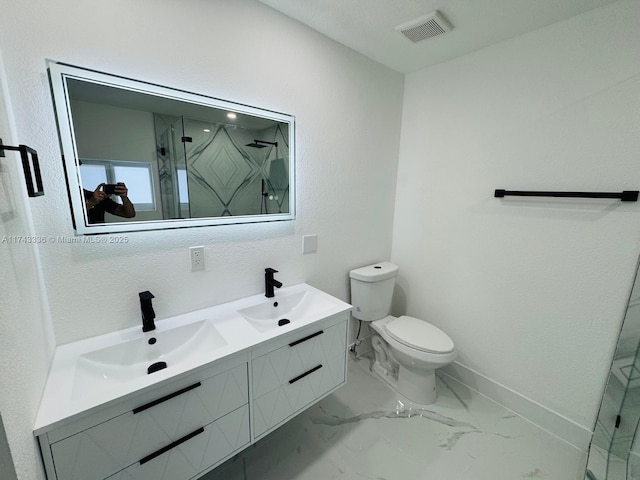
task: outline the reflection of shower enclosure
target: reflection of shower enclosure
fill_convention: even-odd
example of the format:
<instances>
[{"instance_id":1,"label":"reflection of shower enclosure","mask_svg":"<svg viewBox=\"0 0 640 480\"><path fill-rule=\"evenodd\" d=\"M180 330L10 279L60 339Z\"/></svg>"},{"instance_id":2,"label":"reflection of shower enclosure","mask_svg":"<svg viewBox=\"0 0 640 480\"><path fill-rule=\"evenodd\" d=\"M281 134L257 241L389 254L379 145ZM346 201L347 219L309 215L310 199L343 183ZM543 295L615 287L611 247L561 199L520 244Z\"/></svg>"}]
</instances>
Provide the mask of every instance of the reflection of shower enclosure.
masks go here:
<instances>
[{"instance_id":1,"label":"reflection of shower enclosure","mask_svg":"<svg viewBox=\"0 0 640 480\"><path fill-rule=\"evenodd\" d=\"M175 176L173 173L175 171L174 132L173 126L169 126L158 138L158 154L159 176L161 196L161 202L163 218L177 218L179 215L179 208L178 197L175 193L177 188Z\"/></svg>"},{"instance_id":2,"label":"reflection of shower enclosure","mask_svg":"<svg viewBox=\"0 0 640 480\"><path fill-rule=\"evenodd\" d=\"M284 211L288 211L289 197L289 168L287 160L281 157L276 154L276 157L268 161L268 183L271 196L276 203L277 213L281 213Z\"/></svg>"},{"instance_id":3,"label":"reflection of shower enclosure","mask_svg":"<svg viewBox=\"0 0 640 480\"><path fill-rule=\"evenodd\" d=\"M154 114L154 123L156 135L158 170L161 196L162 218L167 219L190 218L189 210L188 193L186 185L186 167L184 159L184 150L180 144L183 127L181 118L164 115Z\"/></svg>"},{"instance_id":4,"label":"reflection of shower enclosure","mask_svg":"<svg viewBox=\"0 0 640 480\"><path fill-rule=\"evenodd\" d=\"M640 418L640 282L637 269L636 277L617 346L599 413L589 454L587 480L640 480L640 432L638 427Z\"/></svg>"},{"instance_id":5,"label":"reflection of shower enclosure","mask_svg":"<svg viewBox=\"0 0 640 480\"><path fill-rule=\"evenodd\" d=\"M275 153L271 151L267 156L262 170L269 173L262 180L262 200L260 213L275 213L269 211L269 201L276 201L275 206L277 213L282 213L282 205L286 198L288 203L289 185L289 179L288 162L280 156L278 148L279 144L277 141L271 141L255 139L245 146L253 148L267 148L267 146L274 147Z\"/></svg>"},{"instance_id":6,"label":"reflection of shower enclosure","mask_svg":"<svg viewBox=\"0 0 640 480\"><path fill-rule=\"evenodd\" d=\"M176 218L176 211L183 217L199 218L204 217L258 215L262 213L288 213L289 197L288 133L286 124L277 124L265 129L238 128L234 125L216 124L186 117L171 117L164 115L155 115L156 134L162 191L164 218ZM256 138L268 139L268 147L257 149L246 145Z\"/></svg>"}]
</instances>

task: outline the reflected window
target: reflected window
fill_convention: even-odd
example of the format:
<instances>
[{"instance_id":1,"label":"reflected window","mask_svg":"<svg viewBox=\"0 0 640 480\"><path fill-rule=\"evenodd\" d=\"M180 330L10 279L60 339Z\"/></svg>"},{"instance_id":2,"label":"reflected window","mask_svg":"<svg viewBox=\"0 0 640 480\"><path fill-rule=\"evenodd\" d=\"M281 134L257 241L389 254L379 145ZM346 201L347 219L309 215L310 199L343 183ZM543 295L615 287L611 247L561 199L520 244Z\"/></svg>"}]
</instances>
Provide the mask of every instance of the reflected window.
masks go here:
<instances>
[{"instance_id":1,"label":"reflected window","mask_svg":"<svg viewBox=\"0 0 640 480\"><path fill-rule=\"evenodd\" d=\"M93 188L94 190L99 184L104 183L109 183L107 179L106 168L104 165L91 164L87 164L83 161L80 168L82 177L83 185L86 185L89 189Z\"/></svg>"},{"instance_id":2,"label":"reflected window","mask_svg":"<svg viewBox=\"0 0 640 480\"><path fill-rule=\"evenodd\" d=\"M176 168L177 174L179 196L179 200L182 207L188 207L189 200L188 189L187 170L183 168Z\"/></svg>"},{"instance_id":3,"label":"reflected window","mask_svg":"<svg viewBox=\"0 0 640 480\"><path fill-rule=\"evenodd\" d=\"M152 166L150 162L101 160L93 159L82 159L80 169L82 184L94 189L101 183L114 183L122 182L126 184L129 198L138 211L152 211L156 209L153 181ZM119 196L114 196L114 201L121 203Z\"/></svg>"}]
</instances>

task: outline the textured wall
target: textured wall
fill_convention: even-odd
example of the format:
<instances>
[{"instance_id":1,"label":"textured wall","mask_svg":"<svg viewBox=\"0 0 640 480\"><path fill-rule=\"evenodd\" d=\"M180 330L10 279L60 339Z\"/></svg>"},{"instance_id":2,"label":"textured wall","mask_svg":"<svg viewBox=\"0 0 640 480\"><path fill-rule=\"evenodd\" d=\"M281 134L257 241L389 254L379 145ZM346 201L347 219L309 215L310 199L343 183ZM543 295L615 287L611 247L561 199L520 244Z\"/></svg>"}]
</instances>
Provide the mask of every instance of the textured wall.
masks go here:
<instances>
[{"instance_id":1,"label":"textured wall","mask_svg":"<svg viewBox=\"0 0 640 480\"><path fill-rule=\"evenodd\" d=\"M613 191L639 189L640 117L640 57L633 46L640 45L640 1L622 1L416 73L406 78L392 258L399 265L401 294L396 308L431 321L450 334L459 348L458 362L592 430L632 282L640 247L640 204L609 201L577 200L494 200L493 189Z\"/></svg>"},{"instance_id":2,"label":"textured wall","mask_svg":"<svg viewBox=\"0 0 640 480\"><path fill-rule=\"evenodd\" d=\"M2 275L2 291L0 295L0 412L4 430L0 432L0 479L13 479L12 465L5 465L5 446L10 447L18 478L28 480L42 478L38 465L38 451L32 433L32 429L53 350L53 334L44 296L43 282L38 251L35 244L27 242L24 237L34 235L29 207L40 200L35 198L28 201L18 152L7 152L5 158L0 158L0 271ZM10 113L11 107L6 94L6 80L0 55L0 137L5 145L16 145L23 142L14 134Z\"/></svg>"},{"instance_id":3,"label":"textured wall","mask_svg":"<svg viewBox=\"0 0 640 480\"><path fill-rule=\"evenodd\" d=\"M62 343L140 323L137 292L148 289L155 294L154 306L159 319L260 292L263 288L263 269L270 265L281 272L276 276L286 285L306 281L343 299L348 299L347 270L390 256L395 180L404 77L375 63L256 2L248 0L124 1L78 3L68 0L39 0L26 3L5 2L0 33L20 141L36 147L42 156L46 196L32 206L36 233L57 237L73 235L45 63L47 58L295 115L297 123L297 220L290 222L216 227L129 234L127 244L94 243L90 244L47 243L40 248L57 342ZM205 245L206 272L189 272L188 246ZM316 233L319 238L318 254L301 255L301 236Z\"/></svg>"}]
</instances>

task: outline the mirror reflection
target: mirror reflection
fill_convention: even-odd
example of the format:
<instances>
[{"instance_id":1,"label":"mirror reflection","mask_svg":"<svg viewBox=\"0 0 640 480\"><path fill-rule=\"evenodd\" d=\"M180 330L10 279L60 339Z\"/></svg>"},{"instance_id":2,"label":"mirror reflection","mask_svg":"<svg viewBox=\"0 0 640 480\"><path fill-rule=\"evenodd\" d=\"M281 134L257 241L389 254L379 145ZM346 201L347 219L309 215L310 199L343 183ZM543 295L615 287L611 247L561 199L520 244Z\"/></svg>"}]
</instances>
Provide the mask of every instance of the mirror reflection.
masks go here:
<instances>
[{"instance_id":1,"label":"mirror reflection","mask_svg":"<svg viewBox=\"0 0 640 480\"><path fill-rule=\"evenodd\" d=\"M56 91L56 71L51 77L74 215L79 233L121 231L288 219L293 218L292 180L293 176L292 141L293 118L285 115L113 76L55 64L60 73L60 88ZM69 138L65 139L64 125L69 125ZM84 227L76 220L84 218ZM87 73L80 77L78 71Z\"/></svg>"}]
</instances>

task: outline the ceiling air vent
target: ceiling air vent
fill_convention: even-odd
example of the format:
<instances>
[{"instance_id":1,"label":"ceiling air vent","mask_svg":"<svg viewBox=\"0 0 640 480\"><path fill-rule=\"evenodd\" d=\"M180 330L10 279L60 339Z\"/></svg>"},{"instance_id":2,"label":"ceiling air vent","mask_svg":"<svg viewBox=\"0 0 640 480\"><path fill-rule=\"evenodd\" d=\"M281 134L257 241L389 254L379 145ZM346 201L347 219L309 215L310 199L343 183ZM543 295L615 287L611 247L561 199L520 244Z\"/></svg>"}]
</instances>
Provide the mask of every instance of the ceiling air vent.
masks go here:
<instances>
[{"instance_id":1,"label":"ceiling air vent","mask_svg":"<svg viewBox=\"0 0 640 480\"><path fill-rule=\"evenodd\" d=\"M453 27L438 10L434 12L405 23L396 27L395 30L399 31L403 34L410 40L415 43L429 38L443 34L451 30Z\"/></svg>"}]
</instances>

